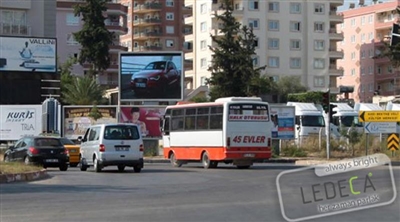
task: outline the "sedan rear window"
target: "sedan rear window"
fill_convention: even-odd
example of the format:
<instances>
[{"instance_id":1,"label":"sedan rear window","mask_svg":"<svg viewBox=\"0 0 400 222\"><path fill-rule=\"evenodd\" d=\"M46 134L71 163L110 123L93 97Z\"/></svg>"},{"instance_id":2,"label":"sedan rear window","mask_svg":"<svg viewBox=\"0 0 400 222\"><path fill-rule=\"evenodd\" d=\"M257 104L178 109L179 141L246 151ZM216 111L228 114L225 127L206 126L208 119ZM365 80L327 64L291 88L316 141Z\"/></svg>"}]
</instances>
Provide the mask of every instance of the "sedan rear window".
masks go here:
<instances>
[{"instance_id":1,"label":"sedan rear window","mask_svg":"<svg viewBox=\"0 0 400 222\"><path fill-rule=\"evenodd\" d=\"M65 138L62 138L60 139L62 144L65 145L75 145L75 143L69 139Z\"/></svg>"},{"instance_id":2,"label":"sedan rear window","mask_svg":"<svg viewBox=\"0 0 400 222\"><path fill-rule=\"evenodd\" d=\"M137 127L135 126L106 126L105 128L104 139L111 140L136 140L140 138L139 132Z\"/></svg>"},{"instance_id":3,"label":"sedan rear window","mask_svg":"<svg viewBox=\"0 0 400 222\"><path fill-rule=\"evenodd\" d=\"M36 138L34 141L34 145L37 146L62 146L62 145L59 139L55 138Z\"/></svg>"}]
</instances>

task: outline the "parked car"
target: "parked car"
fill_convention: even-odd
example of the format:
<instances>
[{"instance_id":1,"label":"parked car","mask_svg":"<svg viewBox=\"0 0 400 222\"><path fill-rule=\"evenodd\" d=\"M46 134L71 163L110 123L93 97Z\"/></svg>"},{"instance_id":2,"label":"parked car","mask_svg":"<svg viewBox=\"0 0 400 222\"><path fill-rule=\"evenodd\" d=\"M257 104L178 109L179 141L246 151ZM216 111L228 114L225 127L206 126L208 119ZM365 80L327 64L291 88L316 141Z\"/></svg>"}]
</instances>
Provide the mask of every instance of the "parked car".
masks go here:
<instances>
[{"instance_id":1,"label":"parked car","mask_svg":"<svg viewBox=\"0 0 400 222\"><path fill-rule=\"evenodd\" d=\"M152 94L157 93L164 95L170 90L180 90L181 82L181 71L177 69L176 65L171 61L156 61L150 63L143 69L136 73L132 75L131 80L131 86L136 95L141 94L148 93Z\"/></svg>"},{"instance_id":2,"label":"parked car","mask_svg":"<svg viewBox=\"0 0 400 222\"><path fill-rule=\"evenodd\" d=\"M4 157L4 161L8 162L15 161L22 161L26 164L34 164L41 165L45 168L50 167L58 167L61 171L65 171L68 169L69 161L69 155L68 151L62 144L59 138L47 137L24 137L17 141L14 146L9 147L5 152Z\"/></svg>"},{"instance_id":3,"label":"parked car","mask_svg":"<svg viewBox=\"0 0 400 222\"><path fill-rule=\"evenodd\" d=\"M69 164L71 167L75 167L79 164L80 160L80 145L74 143L74 142L67 138L63 137L64 138L60 138L60 140L61 142L68 151L69 153Z\"/></svg>"},{"instance_id":4,"label":"parked car","mask_svg":"<svg viewBox=\"0 0 400 222\"><path fill-rule=\"evenodd\" d=\"M81 171L86 171L88 167L93 166L96 172L100 172L104 167L111 166L118 166L118 171L124 171L126 166L133 167L135 172L140 172L143 167L143 141L138 126L135 124L124 124L121 123L117 124L107 124L93 125L88 128L83 138L78 136L78 140L81 142L80 147L80 152L81 156L80 167Z\"/></svg>"}]
</instances>

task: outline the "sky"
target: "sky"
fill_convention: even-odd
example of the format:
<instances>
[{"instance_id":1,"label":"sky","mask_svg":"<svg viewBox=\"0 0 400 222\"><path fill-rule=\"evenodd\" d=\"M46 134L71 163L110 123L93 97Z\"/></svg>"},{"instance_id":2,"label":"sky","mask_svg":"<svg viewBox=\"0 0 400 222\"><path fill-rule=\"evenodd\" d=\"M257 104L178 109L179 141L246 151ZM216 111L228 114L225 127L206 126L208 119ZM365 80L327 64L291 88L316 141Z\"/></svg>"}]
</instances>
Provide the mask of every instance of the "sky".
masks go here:
<instances>
[{"instance_id":1,"label":"sky","mask_svg":"<svg viewBox=\"0 0 400 222\"><path fill-rule=\"evenodd\" d=\"M347 10L349 7L350 3L355 3L356 7L358 7L358 4L359 0L344 0L344 2L343 6L339 7L338 10L339 11ZM365 3L363 4L367 5L367 6L372 4L372 0L364 0ZM394 1L392 0L378 0L378 2L380 1L385 2L390 1Z\"/></svg>"}]
</instances>

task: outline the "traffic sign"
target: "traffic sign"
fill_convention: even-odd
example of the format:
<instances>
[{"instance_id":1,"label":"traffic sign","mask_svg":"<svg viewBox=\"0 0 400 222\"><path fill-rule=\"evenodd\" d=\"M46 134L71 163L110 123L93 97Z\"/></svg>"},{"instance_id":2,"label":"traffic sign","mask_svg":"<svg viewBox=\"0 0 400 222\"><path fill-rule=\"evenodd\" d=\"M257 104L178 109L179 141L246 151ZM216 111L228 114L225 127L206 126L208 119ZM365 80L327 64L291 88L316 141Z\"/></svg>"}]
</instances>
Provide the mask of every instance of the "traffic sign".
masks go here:
<instances>
[{"instance_id":1,"label":"traffic sign","mask_svg":"<svg viewBox=\"0 0 400 222\"><path fill-rule=\"evenodd\" d=\"M375 134L384 133L395 133L397 129L397 123L395 122L369 122L365 124L364 123L364 127L365 133Z\"/></svg>"},{"instance_id":2,"label":"traffic sign","mask_svg":"<svg viewBox=\"0 0 400 222\"><path fill-rule=\"evenodd\" d=\"M400 122L400 111L359 111L359 121L362 122Z\"/></svg>"},{"instance_id":3,"label":"traffic sign","mask_svg":"<svg viewBox=\"0 0 400 222\"><path fill-rule=\"evenodd\" d=\"M387 139L387 146L388 150L392 150L393 151L398 150L400 145L399 143L400 139L399 141L399 135L396 133L392 133L394 134L390 134Z\"/></svg>"}]
</instances>

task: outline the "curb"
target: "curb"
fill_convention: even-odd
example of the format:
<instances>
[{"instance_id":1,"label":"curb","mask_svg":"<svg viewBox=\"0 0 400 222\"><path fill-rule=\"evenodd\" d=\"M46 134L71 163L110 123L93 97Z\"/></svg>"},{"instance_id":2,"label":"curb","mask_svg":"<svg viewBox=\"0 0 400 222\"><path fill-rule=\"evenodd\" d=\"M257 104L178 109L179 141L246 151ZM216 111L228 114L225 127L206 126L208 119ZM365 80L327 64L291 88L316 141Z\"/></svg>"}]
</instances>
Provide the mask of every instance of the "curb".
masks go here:
<instances>
[{"instance_id":1,"label":"curb","mask_svg":"<svg viewBox=\"0 0 400 222\"><path fill-rule=\"evenodd\" d=\"M16 174L0 174L0 184L2 183L21 182L28 181L32 181L46 178L49 176L46 169L45 171L45 169L37 172L33 172Z\"/></svg>"}]
</instances>

